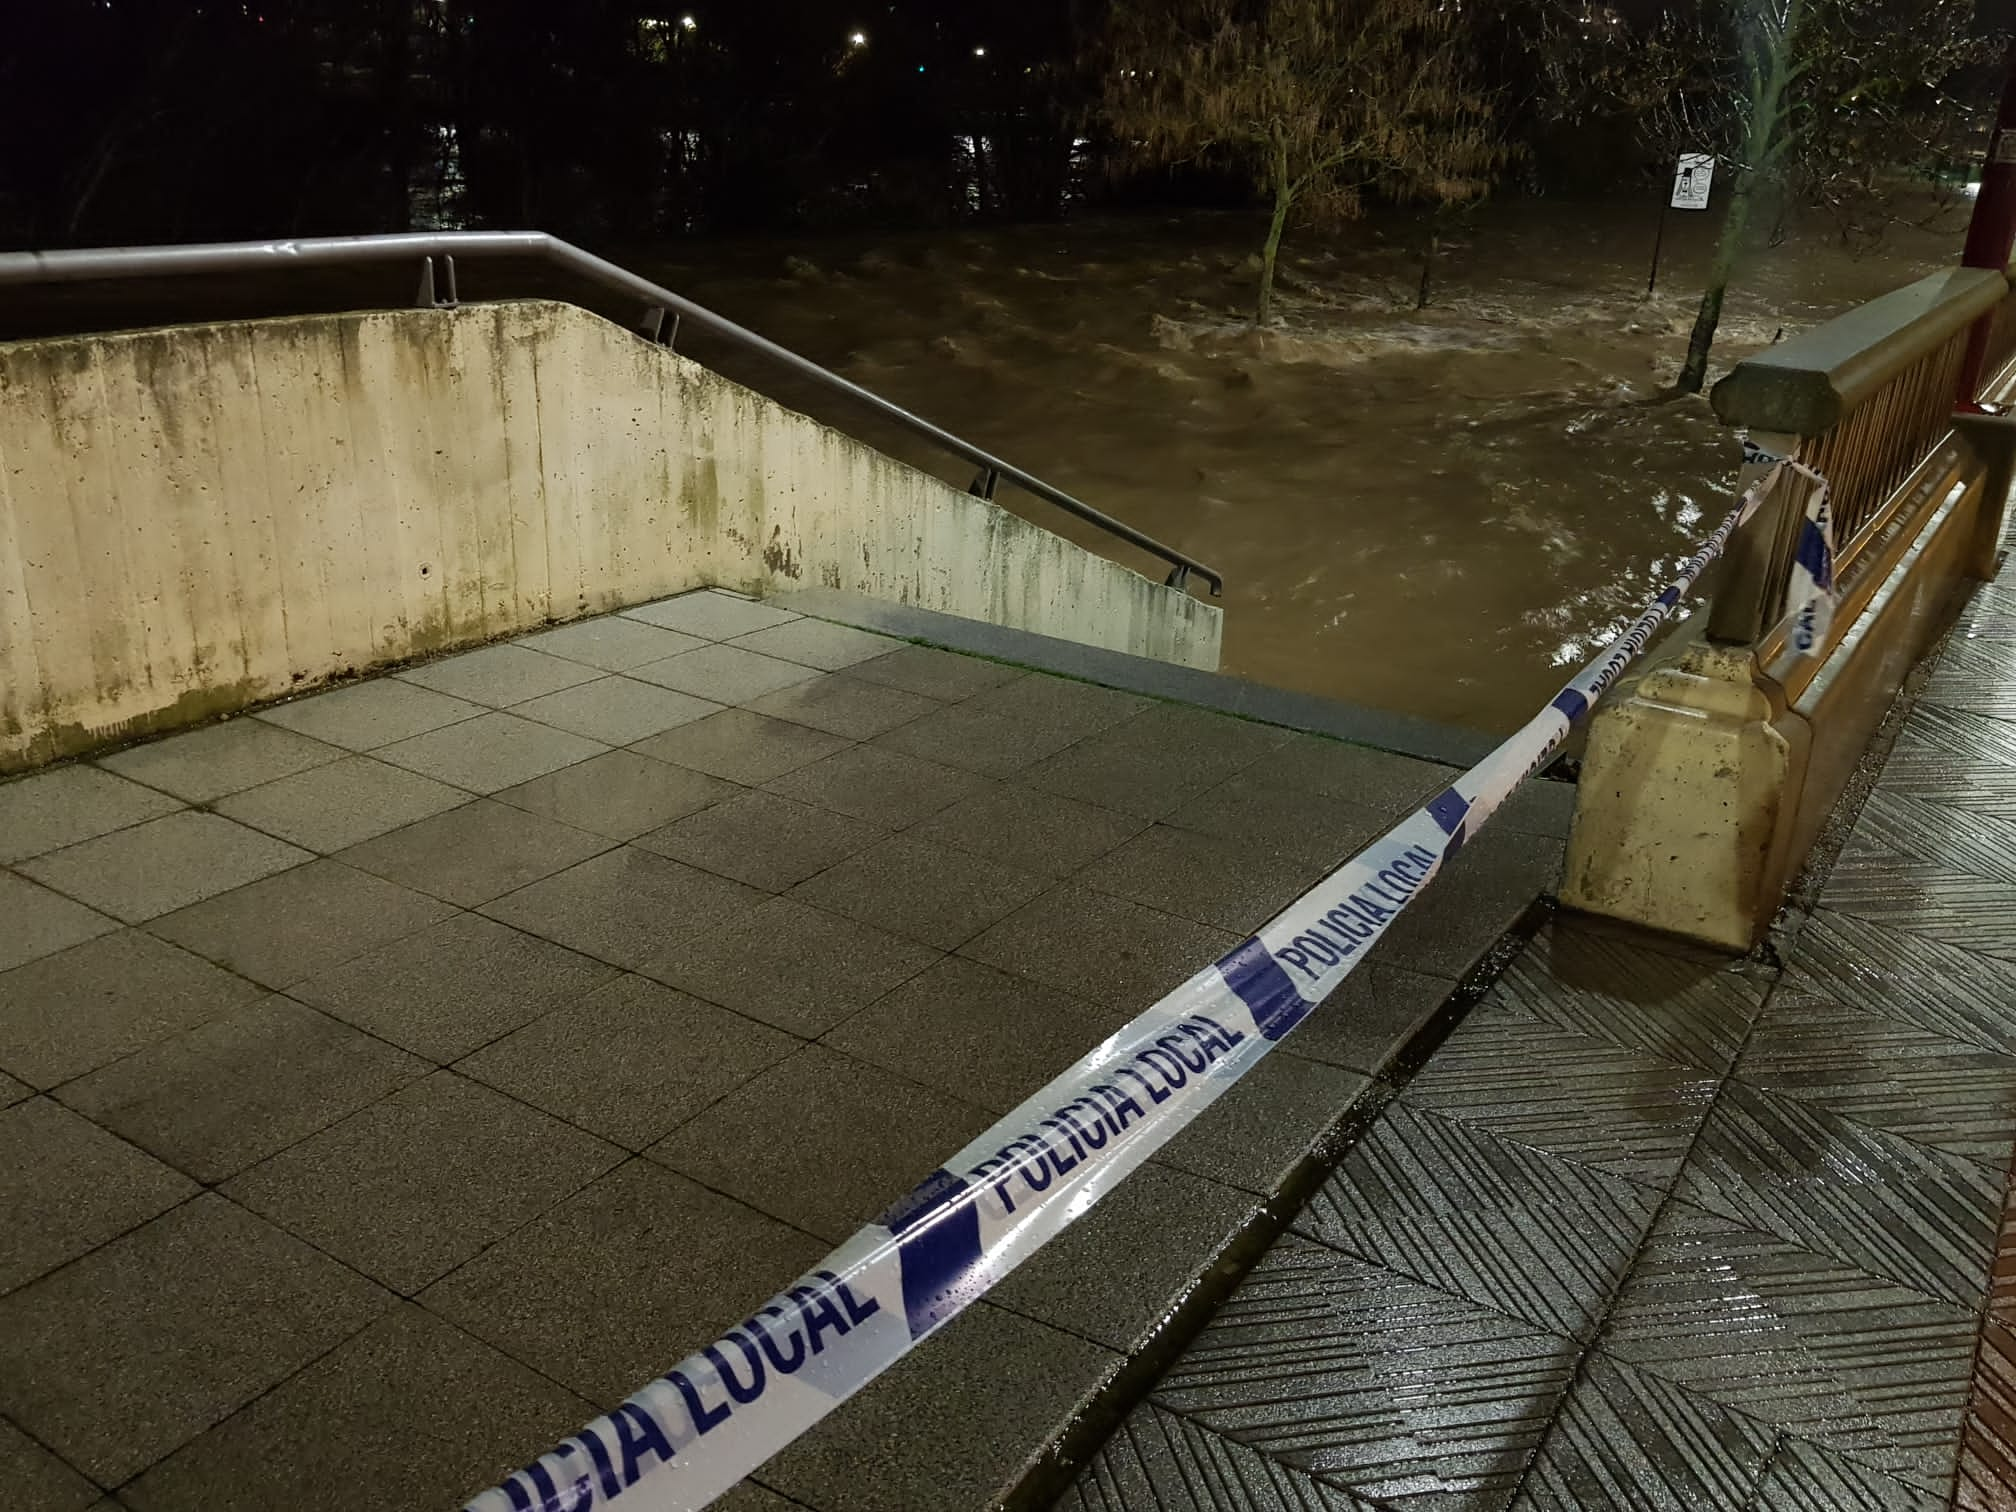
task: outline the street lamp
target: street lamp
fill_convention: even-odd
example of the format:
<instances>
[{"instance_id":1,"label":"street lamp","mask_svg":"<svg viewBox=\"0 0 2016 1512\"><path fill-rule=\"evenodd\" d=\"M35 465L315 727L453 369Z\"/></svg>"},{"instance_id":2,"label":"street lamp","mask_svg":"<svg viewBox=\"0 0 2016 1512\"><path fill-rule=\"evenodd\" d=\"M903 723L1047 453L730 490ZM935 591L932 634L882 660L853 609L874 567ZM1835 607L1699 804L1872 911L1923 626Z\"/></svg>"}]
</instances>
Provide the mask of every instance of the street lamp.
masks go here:
<instances>
[{"instance_id":1,"label":"street lamp","mask_svg":"<svg viewBox=\"0 0 2016 1512\"><path fill-rule=\"evenodd\" d=\"M680 27L687 32L694 32L697 28L697 23L694 16L688 14L680 17Z\"/></svg>"},{"instance_id":2,"label":"street lamp","mask_svg":"<svg viewBox=\"0 0 2016 1512\"><path fill-rule=\"evenodd\" d=\"M857 30L849 34L847 41L850 48L857 49L864 48L867 44L868 39L865 31Z\"/></svg>"}]
</instances>

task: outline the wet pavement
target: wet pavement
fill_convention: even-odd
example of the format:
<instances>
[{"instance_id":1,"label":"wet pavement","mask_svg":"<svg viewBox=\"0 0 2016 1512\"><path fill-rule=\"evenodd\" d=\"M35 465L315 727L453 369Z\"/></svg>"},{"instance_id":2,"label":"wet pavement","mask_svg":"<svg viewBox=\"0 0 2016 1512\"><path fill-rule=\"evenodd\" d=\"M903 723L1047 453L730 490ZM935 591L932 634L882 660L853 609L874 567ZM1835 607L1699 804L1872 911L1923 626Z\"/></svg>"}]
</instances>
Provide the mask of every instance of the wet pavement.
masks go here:
<instances>
[{"instance_id":1,"label":"wet pavement","mask_svg":"<svg viewBox=\"0 0 2016 1512\"><path fill-rule=\"evenodd\" d=\"M730 1326L1100 1038L1227 948L1452 775L1449 767L915 644L710 590L531 635L0 784L0 1500L11 1512L448 1509ZM947 1509L985 1506L1105 1381L1536 895L1554 886L1571 789L1533 784L1352 979L1363 1003L1269 1060L1072 1233L775 1461L724 1506Z\"/></svg>"},{"instance_id":2,"label":"wet pavement","mask_svg":"<svg viewBox=\"0 0 2016 1512\"><path fill-rule=\"evenodd\" d=\"M1396 1098L1059 1503L1059 1512L1316 1509L1687 1508L1990 1512L2016 1502L2016 1221L2007 1211L2016 1108L2016 588L1988 586L1965 609L1811 910L1795 920L1782 973L1565 916L1548 925Z\"/></svg>"}]
</instances>

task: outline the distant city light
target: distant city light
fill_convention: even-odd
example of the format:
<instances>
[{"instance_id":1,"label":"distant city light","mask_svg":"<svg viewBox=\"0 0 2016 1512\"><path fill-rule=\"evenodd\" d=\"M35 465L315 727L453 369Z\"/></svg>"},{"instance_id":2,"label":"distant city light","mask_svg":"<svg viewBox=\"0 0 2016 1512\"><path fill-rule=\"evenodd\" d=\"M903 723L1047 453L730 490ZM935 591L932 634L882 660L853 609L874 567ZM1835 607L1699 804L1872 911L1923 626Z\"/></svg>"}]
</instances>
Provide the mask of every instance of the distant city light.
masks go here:
<instances>
[{"instance_id":1,"label":"distant city light","mask_svg":"<svg viewBox=\"0 0 2016 1512\"><path fill-rule=\"evenodd\" d=\"M868 38L864 31L856 30L850 34L847 40L850 47L861 48L867 45Z\"/></svg>"},{"instance_id":2,"label":"distant city light","mask_svg":"<svg viewBox=\"0 0 2016 1512\"><path fill-rule=\"evenodd\" d=\"M984 58L987 54L987 50L985 46L976 46L973 51L973 55L977 58Z\"/></svg>"},{"instance_id":3,"label":"distant city light","mask_svg":"<svg viewBox=\"0 0 2016 1512\"><path fill-rule=\"evenodd\" d=\"M680 17L680 24L683 29L689 32L693 31L697 28L697 23L694 16L687 14Z\"/></svg>"}]
</instances>

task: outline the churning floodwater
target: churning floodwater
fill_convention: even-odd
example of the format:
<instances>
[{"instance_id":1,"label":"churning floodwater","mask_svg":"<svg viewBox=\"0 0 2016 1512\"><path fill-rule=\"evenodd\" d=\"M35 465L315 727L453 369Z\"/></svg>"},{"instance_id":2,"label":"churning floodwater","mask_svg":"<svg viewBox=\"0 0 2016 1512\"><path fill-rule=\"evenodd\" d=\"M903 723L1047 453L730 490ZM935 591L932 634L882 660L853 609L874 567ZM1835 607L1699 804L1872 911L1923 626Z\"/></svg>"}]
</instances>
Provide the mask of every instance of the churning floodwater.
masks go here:
<instances>
[{"instance_id":1,"label":"churning floodwater","mask_svg":"<svg viewBox=\"0 0 2016 1512\"><path fill-rule=\"evenodd\" d=\"M1517 725L1656 591L1729 506L1739 447L1701 399L1648 403L1679 369L1714 230L1710 215L1671 216L1658 295L1643 298L1657 209L1538 200L1501 203L1441 231L1429 308L1415 310L1427 227L1412 219L1293 234L1284 249L1276 328L1250 327L1258 229L1250 217L1194 214L889 238L720 246L657 267L674 287L1196 557L1225 574L1224 669L1273 684L1494 731ZM1715 368L1956 259L1965 211L1954 209L1925 226L1900 226L1860 256L1818 223L1755 250L1726 307ZM963 485L970 470L764 371L723 359L725 370ZM1002 503L1157 577L1161 565L1034 500L1003 489Z\"/></svg>"}]
</instances>

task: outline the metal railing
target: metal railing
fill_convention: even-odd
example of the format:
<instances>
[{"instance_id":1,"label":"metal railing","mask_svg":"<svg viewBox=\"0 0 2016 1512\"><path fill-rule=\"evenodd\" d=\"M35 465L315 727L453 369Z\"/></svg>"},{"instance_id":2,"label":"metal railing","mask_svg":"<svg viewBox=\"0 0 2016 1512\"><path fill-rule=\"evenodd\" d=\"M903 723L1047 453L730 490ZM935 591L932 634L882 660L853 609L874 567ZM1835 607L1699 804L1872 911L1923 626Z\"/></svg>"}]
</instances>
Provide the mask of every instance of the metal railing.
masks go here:
<instances>
[{"instance_id":1,"label":"metal railing","mask_svg":"<svg viewBox=\"0 0 2016 1512\"><path fill-rule=\"evenodd\" d=\"M1713 390L1714 409L1726 424L1747 427L1773 451L1789 451L1828 480L1835 542L1836 593L1845 611L1836 618L1834 636L1844 634L1872 583L1864 581L1921 522L1929 491L1910 486L1936 459L1952 450L1955 401L1973 325L1985 315L2008 325L2009 285L1993 270L1958 270L1921 280L1737 365ZM1793 560L1811 484L1788 476L1731 545L1706 630L1714 642L1756 645L1767 663L1782 625Z\"/></svg>"},{"instance_id":2,"label":"metal railing","mask_svg":"<svg viewBox=\"0 0 2016 1512\"><path fill-rule=\"evenodd\" d=\"M1222 593L1223 577L1213 569L947 431L674 292L557 238L539 232L444 232L296 240L0 254L0 288L260 273L274 270L408 264L415 270L418 303L450 306L458 301L456 261L532 259L585 279L604 290L642 302L641 335L667 345L681 329L699 330L780 367L825 393L850 402L980 469L968 491L990 500L1003 481L1169 564L1168 586L1184 588L1191 573L1205 580L1214 597Z\"/></svg>"}]
</instances>

